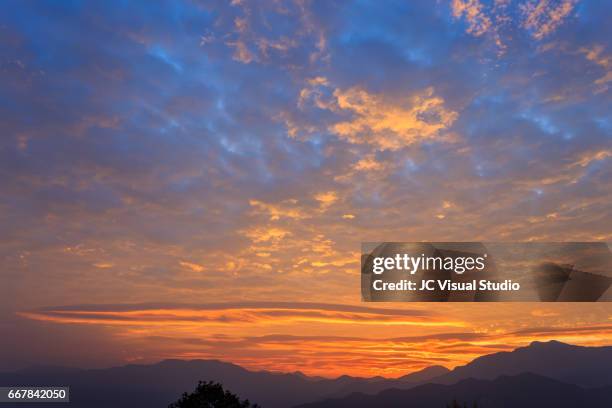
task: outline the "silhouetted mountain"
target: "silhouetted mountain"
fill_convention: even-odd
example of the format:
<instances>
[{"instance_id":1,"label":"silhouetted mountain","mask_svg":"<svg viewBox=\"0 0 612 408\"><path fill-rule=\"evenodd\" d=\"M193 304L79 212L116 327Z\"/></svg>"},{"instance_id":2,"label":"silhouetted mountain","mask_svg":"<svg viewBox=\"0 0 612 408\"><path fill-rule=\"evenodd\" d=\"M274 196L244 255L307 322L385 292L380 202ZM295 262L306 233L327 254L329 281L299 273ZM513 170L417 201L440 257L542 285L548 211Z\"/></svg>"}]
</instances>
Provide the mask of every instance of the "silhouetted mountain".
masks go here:
<instances>
[{"instance_id":1,"label":"silhouetted mountain","mask_svg":"<svg viewBox=\"0 0 612 408\"><path fill-rule=\"evenodd\" d=\"M484 408L499 407L504 398L522 397L525 390L531 390L533 401L540 401L538 388L524 382L524 373L531 372L547 398L553 398L553 392L560 383L558 395L563 397L561 403L553 406L562 408L567 401L608 401L606 407L612 407L612 347L579 347L556 342L537 343L509 352L492 354L478 358L466 365L449 372L444 367L434 366L397 379L342 377L334 379L307 376L302 373L281 374L262 371L250 371L233 364L212 360L167 360L153 365L130 365L108 369L86 370L41 367L10 373L0 373L0 385L71 386L71 408L115 408L130 407L165 408L184 392L193 390L199 380L219 382L242 398L259 404L265 408L284 408L331 398L342 398L339 403L345 404L345 397L357 391L361 394L346 398L351 405L353 400L376 401L375 406L383 406L409 394L411 403L415 401L442 403L441 408L454 397L465 397L468 404L476 398L498 398L483 401L494 401L497 405L487 404ZM26 408L28 404L18 404L17 408ZM45 407L50 408L56 405L47 403ZM532 405L516 405L524 408ZM584 390L589 387L601 388Z\"/></svg>"},{"instance_id":2,"label":"silhouetted mountain","mask_svg":"<svg viewBox=\"0 0 612 408\"><path fill-rule=\"evenodd\" d=\"M476 401L479 407L494 408L575 408L579 407L602 408L612 406L612 387L593 389L584 389L578 386L561 382L533 374L525 373L515 376L502 376L494 380L483 380L467 379L452 385L434 384L421 385L408 390L389 389L373 396L360 393L355 393L340 399L330 399L315 403L305 404L295 408L369 408L374 407L397 408L441 408L455 399L470 406Z\"/></svg>"},{"instance_id":3,"label":"silhouetted mountain","mask_svg":"<svg viewBox=\"0 0 612 408\"><path fill-rule=\"evenodd\" d=\"M417 383L431 380L442 375L446 374L450 372L448 368L439 365L435 365L426 368L422 370L400 377L399 380L408 382Z\"/></svg>"},{"instance_id":4,"label":"silhouetted mountain","mask_svg":"<svg viewBox=\"0 0 612 408\"><path fill-rule=\"evenodd\" d=\"M495 353L477 358L465 366L457 367L449 373L433 380L434 383L451 384L463 379L471 378L480 379L494 379L501 375L516 375L522 373L529 372L561 381L587 387L598 387L612 384L612 347L586 347L571 345L556 341L534 342L529 345L510 352Z\"/></svg>"},{"instance_id":5,"label":"silhouetted mountain","mask_svg":"<svg viewBox=\"0 0 612 408\"><path fill-rule=\"evenodd\" d=\"M33 369L23 370L13 373L0 373L0 385L69 385L71 389L71 407L86 407L90 408L103 407L130 407L165 408L169 403L174 401L184 392L194 389L199 380L220 382L225 387L241 397L257 403L266 408L283 408L332 396L344 396L356 391L375 392L395 386L404 387L414 386L412 379L423 381L428 380L447 370L442 367L431 367L419 372L410 374L399 380L389 380L379 377L369 379L344 376L334 379L323 379L319 377L308 377L302 373L280 374L263 371L256 372L248 370L233 364L212 360L166 360L154 365L130 365L106 369L90 370L80 370L56 368ZM22 403L19 408L26 408Z\"/></svg>"},{"instance_id":6,"label":"silhouetted mountain","mask_svg":"<svg viewBox=\"0 0 612 408\"><path fill-rule=\"evenodd\" d=\"M346 381L344 386L329 394L330 397L341 397L356 391L366 394L375 394L388 388L407 389L428 382L450 372L446 367L440 366L431 366L419 371L409 374L396 379L386 379L382 377L376 377L363 381Z\"/></svg>"}]
</instances>

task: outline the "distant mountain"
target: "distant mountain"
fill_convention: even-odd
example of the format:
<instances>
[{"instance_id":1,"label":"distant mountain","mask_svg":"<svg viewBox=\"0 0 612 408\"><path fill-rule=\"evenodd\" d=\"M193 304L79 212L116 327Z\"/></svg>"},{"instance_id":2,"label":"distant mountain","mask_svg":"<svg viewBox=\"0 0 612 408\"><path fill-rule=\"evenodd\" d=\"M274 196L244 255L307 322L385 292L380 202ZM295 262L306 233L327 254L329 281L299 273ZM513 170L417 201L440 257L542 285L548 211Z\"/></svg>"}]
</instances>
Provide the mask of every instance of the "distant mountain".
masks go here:
<instances>
[{"instance_id":1,"label":"distant mountain","mask_svg":"<svg viewBox=\"0 0 612 408\"><path fill-rule=\"evenodd\" d=\"M452 401L457 400L461 405L466 404L469 408L476 402L479 407L492 408L575 408L579 407L598 408L608 408L612 406L612 387L593 389L586 389L533 374L525 373L515 376L502 376L494 380L483 380L467 379L452 385L434 384L421 385L408 390L389 389L373 396L360 393L355 393L341 399L329 399L314 403L300 405L295 408L369 408L374 407L397 408L442 408Z\"/></svg>"},{"instance_id":2,"label":"distant mountain","mask_svg":"<svg viewBox=\"0 0 612 408\"><path fill-rule=\"evenodd\" d=\"M449 396L470 398L468 402L481 397L486 401L494 401L496 405L486 404L484 408L499 407L504 398L522 398L525 390L533 391L532 400L538 400L540 390L547 399L556 388L563 399L555 408L565 406L566 401L608 401L607 408L612 407L612 347L586 347L574 346L553 341L545 343L534 342L530 345L510 352L496 353L478 358L466 365L450 371L443 367L433 366L397 379L373 378L362 378L343 376L333 379L307 376L299 372L284 374L247 370L236 365L214 360L167 360L153 365L130 365L106 369L86 370L41 367L10 373L0 373L0 386L39 385L71 386L71 408L163 408L180 397L183 392L191 392L199 380L220 382L228 390L265 408L284 408L333 398L339 404L349 403L352 407L355 400L369 401L374 406L390 406L397 399L409 398L408 402L422 401L424 405L408 405L403 401L403 407L415 406L427 407L429 403L443 403L438 407L444 407ZM309 405L313 408L350 405L332 405L328 402ZM524 383L526 378L537 381L542 390ZM595 407L599 405L578 404L574 407ZM19 404L17 408L25 408L29 405ZM532 377L525 377L524 373L531 373ZM524 408L532 405L517 405Z\"/></svg>"},{"instance_id":3,"label":"distant mountain","mask_svg":"<svg viewBox=\"0 0 612 408\"><path fill-rule=\"evenodd\" d=\"M381 377L376 377L369 379L358 379L346 377L351 380L346 381L344 386L338 388L327 395L329 397L341 397L357 391L364 394L375 394L381 391L391 388L404 389L408 389L418 385L423 384L440 377L450 372L446 367L440 366L431 366L422 370L408 374L397 379L388 379ZM341 377L334 381L340 380L344 377Z\"/></svg>"},{"instance_id":4,"label":"distant mountain","mask_svg":"<svg viewBox=\"0 0 612 408\"><path fill-rule=\"evenodd\" d=\"M81 370L47 367L24 370L12 373L0 373L0 385L69 385L71 389L71 407L104 408L138 407L161 408L176 400L184 392L192 391L199 380L210 380L222 383L225 388L266 408L284 408L333 396L344 396L356 391L375 393L391 387L410 387L449 371L443 367L430 367L417 373L413 373L396 380L390 380L379 377L369 379L344 376L334 379L323 379L319 377L309 377L299 372L288 374L280 374L263 371L250 371L233 364L212 360L168 360L152 365L130 365L106 369L90 370ZM19 408L26 408L22 403Z\"/></svg>"},{"instance_id":5,"label":"distant mountain","mask_svg":"<svg viewBox=\"0 0 612 408\"><path fill-rule=\"evenodd\" d=\"M463 379L471 378L478 379L494 379L501 375L514 375L529 372L561 381L586 387L599 387L612 384L612 347L586 347L571 345L555 341L548 342L534 342L526 347L518 348L513 351L496 353L477 358L465 366L458 367L448 373L433 380L434 383L451 384Z\"/></svg>"},{"instance_id":6,"label":"distant mountain","mask_svg":"<svg viewBox=\"0 0 612 408\"><path fill-rule=\"evenodd\" d=\"M419 371L402 376L398 380L404 382L417 383L429 381L442 375L449 373L451 371L447 368L439 365L434 365Z\"/></svg>"}]
</instances>

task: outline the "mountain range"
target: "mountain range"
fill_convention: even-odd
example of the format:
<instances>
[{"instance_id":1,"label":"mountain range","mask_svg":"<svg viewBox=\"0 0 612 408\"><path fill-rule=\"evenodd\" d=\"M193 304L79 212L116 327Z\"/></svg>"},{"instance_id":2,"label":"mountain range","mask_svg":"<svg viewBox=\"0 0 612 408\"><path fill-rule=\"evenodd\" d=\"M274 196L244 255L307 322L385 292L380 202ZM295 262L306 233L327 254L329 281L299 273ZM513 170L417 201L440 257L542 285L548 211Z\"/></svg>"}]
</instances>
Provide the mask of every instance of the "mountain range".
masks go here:
<instances>
[{"instance_id":1,"label":"mountain range","mask_svg":"<svg viewBox=\"0 0 612 408\"><path fill-rule=\"evenodd\" d=\"M450 371L442 366L433 366L397 379L386 379L381 377L363 378L344 376L333 379L310 377L298 372L285 374L262 371L251 371L230 363L213 360L167 360L151 365L129 365L105 369L32 368L8 373L0 373L0 386L41 385L70 386L70 406L80 408L134 407L161 408L176 400L185 391L192 391L199 380L219 382L234 393L266 408L287 408L297 406L305 408L393 406L426 408L430 407L443 407L455 398L470 405L475 402L484 407L604 407L612 407L612 347L583 347L552 341L543 343L537 342L510 352L495 353L477 358L465 366L458 367ZM15 407L26 408L27 404L21 403Z\"/></svg>"},{"instance_id":2,"label":"mountain range","mask_svg":"<svg viewBox=\"0 0 612 408\"><path fill-rule=\"evenodd\" d=\"M453 401L458 401L461 406L473 407L476 403L478 407L505 408L540 408L544 407L557 408L576 408L580 407L597 408L610 408L612 400L612 386L588 389L529 373L525 373L514 376L501 376L494 380L464 379L453 385L429 384L418 386L408 390L392 389L386 390L374 395L355 393L343 398L325 400L299 406L299 408L367 408L374 407L397 408L442 408Z\"/></svg>"}]
</instances>

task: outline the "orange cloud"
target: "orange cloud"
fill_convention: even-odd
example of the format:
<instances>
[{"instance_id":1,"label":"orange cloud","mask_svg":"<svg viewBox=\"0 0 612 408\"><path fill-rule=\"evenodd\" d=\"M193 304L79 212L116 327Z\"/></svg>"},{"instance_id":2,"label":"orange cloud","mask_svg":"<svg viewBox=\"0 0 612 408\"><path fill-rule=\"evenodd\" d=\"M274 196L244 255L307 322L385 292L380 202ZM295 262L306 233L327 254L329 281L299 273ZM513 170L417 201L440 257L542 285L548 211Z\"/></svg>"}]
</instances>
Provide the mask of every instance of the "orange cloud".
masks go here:
<instances>
[{"instance_id":1,"label":"orange cloud","mask_svg":"<svg viewBox=\"0 0 612 408\"><path fill-rule=\"evenodd\" d=\"M458 118L458 113L444 107L444 101L441 97L435 96L433 88L428 88L401 101L394 101L382 95L372 94L359 87L354 87L345 90L337 89L333 92L339 109L353 114L352 120L338 122L331 126L330 130L341 138L353 143L369 143L382 150L394 150L418 142L436 138Z\"/></svg>"},{"instance_id":2,"label":"orange cloud","mask_svg":"<svg viewBox=\"0 0 612 408\"><path fill-rule=\"evenodd\" d=\"M179 263L181 266L194 272L200 272L204 271L205 268L203 266L196 263L184 261L180 261Z\"/></svg>"},{"instance_id":3,"label":"orange cloud","mask_svg":"<svg viewBox=\"0 0 612 408\"><path fill-rule=\"evenodd\" d=\"M277 242L292 234L287 230L281 228L273 227L255 227L244 231L244 235L256 243L267 242Z\"/></svg>"},{"instance_id":4,"label":"orange cloud","mask_svg":"<svg viewBox=\"0 0 612 408\"><path fill-rule=\"evenodd\" d=\"M106 269L111 268L115 265L114 264L105 262L97 262L99 263L94 263L93 266L100 269Z\"/></svg>"},{"instance_id":5,"label":"orange cloud","mask_svg":"<svg viewBox=\"0 0 612 408\"><path fill-rule=\"evenodd\" d=\"M531 34L536 40L540 40L549 35L557 29L571 13L576 2L575 0L564 0L558 3L548 0L542 0L536 1L532 0L522 4L520 7L524 18L522 26L531 32Z\"/></svg>"},{"instance_id":6,"label":"orange cloud","mask_svg":"<svg viewBox=\"0 0 612 408\"><path fill-rule=\"evenodd\" d=\"M596 93L604 92L608 90L608 82L612 82L612 57L604 52L604 47L600 45L596 45L592 47L583 47L578 51L585 55L586 59L594 63L604 70L604 75L594 81L594 84L597 86Z\"/></svg>"},{"instance_id":7,"label":"orange cloud","mask_svg":"<svg viewBox=\"0 0 612 408\"><path fill-rule=\"evenodd\" d=\"M585 167L589 165L593 162L604 160L608 158L608 157L612 157L612 150L598 150L600 151L590 152L582 155L579 160L573 163L570 167L580 166L581 167Z\"/></svg>"},{"instance_id":8,"label":"orange cloud","mask_svg":"<svg viewBox=\"0 0 612 408\"><path fill-rule=\"evenodd\" d=\"M349 120L334 120L327 130L344 140L354 144L368 144L380 150L396 150L412 144L433 139L444 140L441 133L451 126L458 117L458 113L446 107L444 99L436 95L432 86L403 97L393 97L383 94L371 93L359 86L343 89L334 87L326 78L316 77L306 81L307 86L301 90L297 105L302 111L310 106L335 113L338 117L351 115ZM296 137L301 133L308 135L314 133L312 126L306 125L299 126L293 121L287 118L282 118L285 122L290 136ZM375 164L371 161L355 165L362 168Z\"/></svg>"},{"instance_id":9,"label":"orange cloud","mask_svg":"<svg viewBox=\"0 0 612 408\"><path fill-rule=\"evenodd\" d=\"M517 5L519 18L513 18L508 9L512 3L508 0L497 0L491 5L487 6L478 0L451 0L450 7L453 18L458 19L464 18L467 24L466 32L476 37L481 37L487 35L487 39L491 39L497 48L499 57L505 53L508 43L513 40L512 35L503 31L512 24L525 30L536 40L541 40L556 31L569 17L578 0L527 0Z\"/></svg>"},{"instance_id":10,"label":"orange cloud","mask_svg":"<svg viewBox=\"0 0 612 408\"><path fill-rule=\"evenodd\" d=\"M384 168L384 164L378 161L377 162L373 155L369 155L359 160L354 166L353 164L353 169L359 171L375 171L380 170Z\"/></svg>"},{"instance_id":11,"label":"orange cloud","mask_svg":"<svg viewBox=\"0 0 612 408\"><path fill-rule=\"evenodd\" d=\"M450 368L466 363L483 354L510 350L537 340L544 341L554 339L585 345L609 344L612 339L612 324L590 323L573 324L561 310L565 305L551 305L545 309L534 308L531 313L522 313L529 305L517 304L507 308L500 304L493 320L482 322L479 314L488 310L468 305L464 308L460 305L438 312L419 304L412 308L401 305L397 308L317 303L260 302L197 304L174 304L96 305L39 309L20 313L22 317L58 324L96 325L112 330L115 341L120 341L122 348L133 348L153 361L165 358L212 358L228 360L252 369L287 371L300 370L309 374L328 376L346 374L369 376L380 375L396 377L433 364L441 364ZM517 321L502 319L506 327L493 325L507 311L513 311ZM454 308L458 314L469 314L472 324L447 316ZM531 321L530 327L524 328L524 319Z\"/></svg>"},{"instance_id":12,"label":"orange cloud","mask_svg":"<svg viewBox=\"0 0 612 408\"><path fill-rule=\"evenodd\" d=\"M297 207L297 200L292 199L290 200L286 200L278 204L267 203L257 200L249 200L250 205L260 212L267 213L273 222L282 218L299 219L309 218L309 215L304 211Z\"/></svg>"},{"instance_id":13,"label":"orange cloud","mask_svg":"<svg viewBox=\"0 0 612 408\"><path fill-rule=\"evenodd\" d=\"M43 309L35 311L21 312L20 315L34 320L51 321L58 323L71 323L117 325L140 325L147 326L170 325L177 326L234 325L276 325L289 323L310 322L322 324L383 325L431 326L462 327L464 323L442 319L436 314L418 310L382 309L341 305L306 303L252 302L240 304L229 304L154 306L144 305L99 307Z\"/></svg>"},{"instance_id":14,"label":"orange cloud","mask_svg":"<svg viewBox=\"0 0 612 408\"><path fill-rule=\"evenodd\" d=\"M453 17L458 18L464 16L468 24L467 32L476 36L479 36L487 32L492 27L492 21L484 12L484 6L477 0L453 0L451 6Z\"/></svg>"},{"instance_id":15,"label":"orange cloud","mask_svg":"<svg viewBox=\"0 0 612 408\"><path fill-rule=\"evenodd\" d=\"M321 192L314 195L315 200L319 202L322 209L325 209L329 207L335 203L338 199L338 193L334 191L328 191L324 192Z\"/></svg>"}]
</instances>

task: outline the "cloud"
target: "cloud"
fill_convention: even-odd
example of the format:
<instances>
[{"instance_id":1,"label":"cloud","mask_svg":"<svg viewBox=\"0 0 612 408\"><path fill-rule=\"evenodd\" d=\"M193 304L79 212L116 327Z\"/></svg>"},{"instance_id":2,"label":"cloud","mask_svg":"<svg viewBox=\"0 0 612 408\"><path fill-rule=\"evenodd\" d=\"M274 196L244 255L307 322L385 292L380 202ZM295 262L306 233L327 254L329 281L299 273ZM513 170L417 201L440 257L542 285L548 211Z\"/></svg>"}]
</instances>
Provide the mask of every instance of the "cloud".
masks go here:
<instances>
[{"instance_id":1,"label":"cloud","mask_svg":"<svg viewBox=\"0 0 612 408\"><path fill-rule=\"evenodd\" d=\"M579 51L585 55L586 59L594 63L604 70L604 75L596 79L594 83L597 87L596 93L606 92L609 88L608 83L612 81L612 56L606 54L602 45L596 45L592 47L582 47Z\"/></svg>"},{"instance_id":2,"label":"cloud","mask_svg":"<svg viewBox=\"0 0 612 408\"><path fill-rule=\"evenodd\" d=\"M256 243L267 242L277 242L283 240L286 236L292 235L290 231L281 228L271 227L257 227L245 231L243 234Z\"/></svg>"},{"instance_id":3,"label":"cloud","mask_svg":"<svg viewBox=\"0 0 612 408\"><path fill-rule=\"evenodd\" d=\"M406 96L393 98L380 94L371 93L360 87L340 88L330 89L331 85L325 78L316 78L308 81L308 86L300 91L298 106L304 110L306 101L311 100L316 108L332 112L336 117L349 116L350 120L334 120L328 127L329 131L342 139L354 144L370 144L380 150L396 150L415 143L432 140L443 140L443 131L448 129L458 117L458 113L445 107L444 98L435 95L433 86Z\"/></svg>"},{"instance_id":4,"label":"cloud","mask_svg":"<svg viewBox=\"0 0 612 408\"><path fill-rule=\"evenodd\" d=\"M112 263L108 263L100 262L98 263L94 263L93 266L100 269L105 269L112 268L114 265Z\"/></svg>"},{"instance_id":5,"label":"cloud","mask_svg":"<svg viewBox=\"0 0 612 408\"><path fill-rule=\"evenodd\" d=\"M255 57L245 42L239 40L237 41L231 41L227 42L227 45L234 48L233 59L242 63L248 64L254 61Z\"/></svg>"},{"instance_id":6,"label":"cloud","mask_svg":"<svg viewBox=\"0 0 612 408\"><path fill-rule=\"evenodd\" d=\"M317 18L312 14L309 4L301 1L293 1L282 4L275 3L232 2L230 9L220 8L221 15L216 28L223 33L215 36L208 34L202 37L201 46L212 46L218 37L224 40L224 45L233 50L232 59L244 64L258 63L262 64L277 63L284 61L291 65L296 58L301 60L301 64L307 65L320 59L326 58L326 35ZM270 23L271 19L291 23L282 27L287 29L275 30Z\"/></svg>"},{"instance_id":7,"label":"cloud","mask_svg":"<svg viewBox=\"0 0 612 408\"><path fill-rule=\"evenodd\" d=\"M338 193L334 191L326 191L324 192L320 192L315 194L314 199L320 203L321 208L326 209L335 203L338 199Z\"/></svg>"},{"instance_id":8,"label":"cloud","mask_svg":"<svg viewBox=\"0 0 612 408\"><path fill-rule=\"evenodd\" d=\"M204 266L200 265L196 263L185 261L180 261L179 264L183 267L194 272L202 272L205 270Z\"/></svg>"},{"instance_id":9,"label":"cloud","mask_svg":"<svg viewBox=\"0 0 612 408\"><path fill-rule=\"evenodd\" d=\"M554 32L570 15L577 1L575 0L562 0L558 1L548 0L530 0L520 5L523 17L523 21L522 26L529 31L535 40L540 40Z\"/></svg>"},{"instance_id":10,"label":"cloud","mask_svg":"<svg viewBox=\"0 0 612 408\"><path fill-rule=\"evenodd\" d=\"M519 28L526 31L534 40L539 41L547 37L557 30L570 16L578 0L529 0L514 3L507 0L495 0L492 5L482 3L478 0L453 0L449 3L453 19L464 19L467 23L466 32L475 37L482 37L491 41L497 50L497 57L503 57L509 46L514 47L519 33Z\"/></svg>"},{"instance_id":11,"label":"cloud","mask_svg":"<svg viewBox=\"0 0 612 408\"><path fill-rule=\"evenodd\" d=\"M331 130L340 137L354 143L370 143L383 150L388 149L394 150L415 143L430 139L435 139L457 119L458 113L445 108L443 99L434 95L434 88L428 88L419 93L411 96L405 101L390 101L379 95L371 94L361 88L350 88L346 90L335 90L334 94L339 109L350 112L355 116L352 120L339 122L331 126Z\"/></svg>"},{"instance_id":12,"label":"cloud","mask_svg":"<svg viewBox=\"0 0 612 408\"><path fill-rule=\"evenodd\" d=\"M178 304L172 305L164 304L157 306L147 304L137 305L95 305L70 307L50 308L24 312L19 312L21 316L36 320L51 321L58 323L102 324L107 325L140 325L149 326L168 325L172 326L197 325L236 325L240 324L253 325L278 325L287 323L314 322L325 324L344 324L440 326L459 327L464 324L457 321L445 321L434 314L419 310L381 309L344 305L305 303L261 302L193 305L188 304L182 305Z\"/></svg>"},{"instance_id":13,"label":"cloud","mask_svg":"<svg viewBox=\"0 0 612 408\"><path fill-rule=\"evenodd\" d=\"M604 160L608 158L608 157L612 157L612 150L600 150L593 152L588 152L584 154L575 162L570 165L570 167L580 166L581 167L586 167L595 162Z\"/></svg>"},{"instance_id":14,"label":"cloud","mask_svg":"<svg viewBox=\"0 0 612 408\"><path fill-rule=\"evenodd\" d=\"M491 29L492 23L491 19L485 14L483 5L477 0L452 0L451 6L453 17L458 18L464 17L468 23L467 32L476 36L481 36L489 30Z\"/></svg>"},{"instance_id":15,"label":"cloud","mask_svg":"<svg viewBox=\"0 0 612 408\"><path fill-rule=\"evenodd\" d=\"M257 200L249 200L249 204L257 210L268 214L271 221L279 220L281 218L300 219L308 218L309 216L304 210L298 207L298 201L294 199L289 199L277 204L264 203L264 202Z\"/></svg>"},{"instance_id":16,"label":"cloud","mask_svg":"<svg viewBox=\"0 0 612 408\"><path fill-rule=\"evenodd\" d=\"M384 164L379 161L377 161L373 155L369 155L360 160L353 165L353 169L359 171L367 171L380 170L384 168Z\"/></svg>"},{"instance_id":17,"label":"cloud","mask_svg":"<svg viewBox=\"0 0 612 408\"><path fill-rule=\"evenodd\" d=\"M544 324L558 318L558 305L550 306L545 314L533 311L543 324L517 330L495 327L474 330L462 322L444 318L442 313L422 308L386 308L339 304L282 302L238 302L209 304L122 304L69 306L39 309L21 313L26 318L51 323L55 326L104 327L112 329L114 342L119 339L132 356L137 349L145 362L168 358L203 358L227 359L251 369L263 369L287 372L299 370L312 375L339 375L346 372L364 376L382 375L396 377L435 364L442 364L450 368L464 364L479 356L497 351L508 351L536 340L563 339L587 345L605 344L612 336L612 328L608 323L569 327L562 325L555 326ZM516 312L516 306L511 306L508 313ZM519 320L527 316L519 315Z\"/></svg>"},{"instance_id":18,"label":"cloud","mask_svg":"<svg viewBox=\"0 0 612 408\"><path fill-rule=\"evenodd\" d=\"M553 316L533 316L533 306L495 304L495 315L477 305L436 305L436 316L385 316L358 310L324 310L320 303L359 304L359 242L371 240L610 240L610 197L609 94L610 2L583 1L564 16L563 2L550 2L536 13L539 2L456 2L462 16L453 18L452 2L268 2L127 4L119 15L105 2L95 2L86 10L67 3L58 19L42 18L51 12L43 2L30 2L7 8L0 30L3 60L0 64L0 90L11 108L0 111L0 264L4 279L0 307L8 313L35 309L39 318L92 323L58 324L21 318L16 321L30 328L0 341L1 364L57 363L71 351L52 347L84 339L71 365L88 365L86 345L100 351L95 364L119 364L136 355L149 359L196 355L228 359L254 367L307 368L309 372L367 374L399 372L440 360L452 366L485 351L526 343L531 338L564 336L582 344L606 343L610 336L605 330L581 331L611 318L609 307L551 305ZM209 310L186 306L179 311L158 302L200 302L204 299L310 301L320 306L296 310L288 306ZM158 315L143 307L134 310L102 308L95 313L37 311L41 305L124 302L156 302ZM294 357L296 347L270 342L241 349L230 344L273 335L330 338ZM518 329L538 326L568 329L562 333L512 334ZM217 348L187 347L181 343L198 339L214 344L217 335L228 340ZM168 335L160 321L173 322L176 342L148 340ZM370 338L350 351L339 338ZM414 337L441 335L420 346ZM413 337L414 346L386 341ZM397 309L425 309L427 305L397 305ZM49 334L48 345L28 340ZM534 5L524 15L519 5ZM380 341L380 357L371 352ZM462 327L437 325L457 321Z\"/></svg>"}]
</instances>

